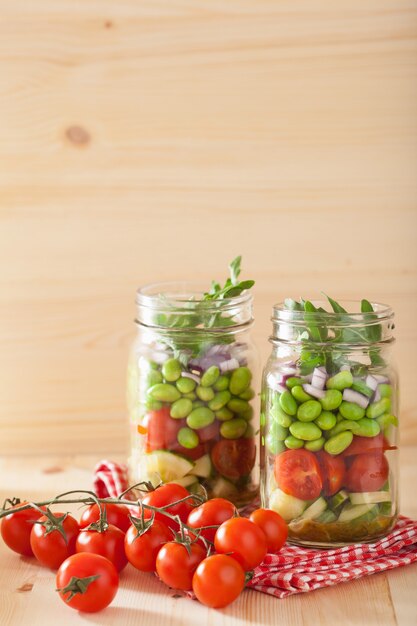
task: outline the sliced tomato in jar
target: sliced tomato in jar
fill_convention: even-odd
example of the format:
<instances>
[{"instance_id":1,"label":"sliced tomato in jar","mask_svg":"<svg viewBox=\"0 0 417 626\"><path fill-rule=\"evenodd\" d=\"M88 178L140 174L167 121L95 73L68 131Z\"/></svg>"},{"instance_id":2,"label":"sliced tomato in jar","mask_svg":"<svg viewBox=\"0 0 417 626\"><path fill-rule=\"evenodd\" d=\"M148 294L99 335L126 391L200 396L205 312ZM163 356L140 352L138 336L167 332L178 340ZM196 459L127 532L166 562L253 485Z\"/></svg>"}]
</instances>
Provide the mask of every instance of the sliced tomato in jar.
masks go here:
<instances>
[{"instance_id":1,"label":"sliced tomato in jar","mask_svg":"<svg viewBox=\"0 0 417 626\"><path fill-rule=\"evenodd\" d=\"M323 488L323 494L326 496L331 496L341 489L343 485L345 473L345 466L343 458L339 455L337 456L333 456L322 450L316 453L320 468L321 477Z\"/></svg>"},{"instance_id":2,"label":"sliced tomato in jar","mask_svg":"<svg viewBox=\"0 0 417 626\"><path fill-rule=\"evenodd\" d=\"M287 450L280 454L275 458L274 469L274 475L278 486L283 492L302 500L312 500L318 498L322 489L322 480L319 464L314 453L304 449L299 449L295 450Z\"/></svg>"},{"instance_id":3,"label":"sliced tomato in jar","mask_svg":"<svg viewBox=\"0 0 417 626\"><path fill-rule=\"evenodd\" d=\"M352 492L370 492L380 490L387 480L389 472L389 465L387 459L383 454L375 453L361 454L354 457L346 474L344 483L346 488Z\"/></svg>"},{"instance_id":4,"label":"sliced tomato in jar","mask_svg":"<svg viewBox=\"0 0 417 626\"><path fill-rule=\"evenodd\" d=\"M217 442L212 449L211 453L211 457L213 464L218 472L227 478L233 480L249 474L254 467L256 456L256 446L253 438L240 438L238 439L223 439Z\"/></svg>"},{"instance_id":5,"label":"sliced tomato in jar","mask_svg":"<svg viewBox=\"0 0 417 626\"><path fill-rule=\"evenodd\" d=\"M343 457L356 456L356 455L380 452L396 449L396 446L391 446L389 442L383 434L381 433L373 437L368 437L354 436L352 442L346 450L342 454Z\"/></svg>"}]
</instances>

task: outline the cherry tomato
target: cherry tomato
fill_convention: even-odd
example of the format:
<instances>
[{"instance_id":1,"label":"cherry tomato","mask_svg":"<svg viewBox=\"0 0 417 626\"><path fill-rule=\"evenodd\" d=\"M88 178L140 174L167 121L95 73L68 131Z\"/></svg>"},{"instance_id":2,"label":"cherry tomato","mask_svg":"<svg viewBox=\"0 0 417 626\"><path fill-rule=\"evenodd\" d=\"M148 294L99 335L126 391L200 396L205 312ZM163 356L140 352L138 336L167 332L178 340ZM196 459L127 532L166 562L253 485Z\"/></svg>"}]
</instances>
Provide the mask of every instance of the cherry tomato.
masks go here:
<instances>
[{"instance_id":1,"label":"cherry tomato","mask_svg":"<svg viewBox=\"0 0 417 626\"><path fill-rule=\"evenodd\" d=\"M320 472L323 488L323 494L326 496L332 496L340 490L343 484L345 473L345 466L343 458L340 456L333 456L322 450L316 453L320 468Z\"/></svg>"},{"instance_id":2,"label":"cherry tomato","mask_svg":"<svg viewBox=\"0 0 417 626\"><path fill-rule=\"evenodd\" d=\"M39 519L42 514L33 508L18 512L13 512L13 509L21 506L27 504L27 502L22 502L11 508L11 513L4 517L1 522L1 536L8 547L12 550L22 555L31 556L33 553L30 543L30 537L34 521Z\"/></svg>"},{"instance_id":3,"label":"cherry tomato","mask_svg":"<svg viewBox=\"0 0 417 626\"><path fill-rule=\"evenodd\" d=\"M125 505L121 505L110 503L102 505L106 511L108 524L113 525L125 532L129 529L131 522L129 518L129 510ZM93 504L86 509L83 513L80 520L80 528L84 528L99 520L100 512L97 504Z\"/></svg>"},{"instance_id":4,"label":"cherry tomato","mask_svg":"<svg viewBox=\"0 0 417 626\"><path fill-rule=\"evenodd\" d=\"M196 543L189 544L189 553L185 546L179 543L173 542L168 542L160 549L156 558L156 571L163 582L174 589L191 590L193 576L196 569L199 564L206 556L206 551Z\"/></svg>"},{"instance_id":5,"label":"cherry tomato","mask_svg":"<svg viewBox=\"0 0 417 626\"><path fill-rule=\"evenodd\" d=\"M267 549L268 553L277 553L286 542L288 534L288 526L282 517L277 513L271 510L261 508L252 512L249 518L251 522L255 524L262 530L266 537L267 543Z\"/></svg>"},{"instance_id":6,"label":"cherry tomato","mask_svg":"<svg viewBox=\"0 0 417 626\"><path fill-rule=\"evenodd\" d=\"M189 449L182 446L177 442L170 445L170 450L174 452L182 455L194 461L202 456L206 453L205 444L198 444L195 448ZM180 420L175 420L178 421Z\"/></svg>"},{"instance_id":7,"label":"cherry tomato","mask_svg":"<svg viewBox=\"0 0 417 626\"><path fill-rule=\"evenodd\" d=\"M142 502L151 506L160 507L166 506L190 495L186 489L180 485L174 483L163 485L150 492L143 498ZM172 515L179 515L180 519L185 523L187 519L188 515L192 508L191 499L189 500L169 507L165 510ZM170 519L159 512L156 512L154 517L177 531L178 525L175 521ZM151 516L152 512L145 509L144 515L148 520Z\"/></svg>"},{"instance_id":8,"label":"cherry tomato","mask_svg":"<svg viewBox=\"0 0 417 626\"><path fill-rule=\"evenodd\" d=\"M363 454L382 452L388 450L396 449L396 446L391 446L387 439L380 433L373 437L366 437L354 436L352 442L346 450L342 453L343 457L348 457Z\"/></svg>"},{"instance_id":9,"label":"cherry tomato","mask_svg":"<svg viewBox=\"0 0 417 626\"><path fill-rule=\"evenodd\" d=\"M243 589L245 584L245 575L244 571L237 561L229 556L221 554L215 554L204 559L198 566L193 576L192 585L193 590L198 600L203 604L212 608L222 608L233 602L239 595Z\"/></svg>"},{"instance_id":10,"label":"cherry tomato","mask_svg":"<svg viewBox=\"0 0 417 626\"><path fill-rule=\"evenodd\" d=\"M213 423L203 428L198 429L197 431L199 438L200 442L204 443L210 441L217 440L219 436L220 423L217 419Z\"/></svg>"},{"instance_id":11,"label":"cherry tomato","mask_svg":"<svg viewBox=\"0 0 417 626\"><path fill-rule=\"evenodd\" d=\"M265 535L259 527L247 518L237 517L225 521L217 530L214 541L216 552L220 554L228 553L232 557L238 561L245 571L251 570L260 564L264 559L267 553L267 540Z\"/></svg>"},{"instance_id":12,"label":"cherry tomato","mask_svg":"<svg viewBox=\"0 0 417 626\"><path fill-rule=\"evenodd\" d=\"M232 479L237 479L244 475L248 475L254 466L256 457L256 447L253 438L241 438L239 439L222 439L215 444L211 452L212 461L218 472L227 478Z\"/></svg>"},{"instance_id":13,"label":"cherry tomato","mask_svg":"<svg viewBox=\"0 0 417 626\"><path fill-rule=\"evenodd\" d=\"M59 530L55 529L49 532L50 522L46 516L40 517L38 521L43 523L38 523L34 524L31 532L30 541L31 547L35 556L40 563L52 569L58 569L62 562L75 552L76 541L79 531L79 524L71 515L60 512L54 512L54 516L60 519L65 518L61 523L66 536L66 541Z\"/></svg>"},{"instance_id":14,"label":"cherry tomato","mask_svg":"<svg viewBox=\"0 0 417 626\"><path fill-rule=\"evenodd\" d=\"M159 520L155 519L150 527L144 533L139 535L135 526L131 525L126 534L124 542L126 556L131 564L137 569L143 571L156 571L156 558L161 546L173 539L172 533L166 525Z\"/></svg>"},{"instance_id":15,"label":"cherry tomato","mask_svg":"<svg viewBox=\"0 0 417 626\"><path fill-rule=\"evenodd\" d=\"M147 435L147 451L166 449L170 450L176 444L178 431L185 425L185 420L175 419L170 416L170 407L165 406L156 411L150 411L147 415L146 425L148 430Z\"/></svg>"},{"instance_id":16,"label":"cherry tomato","mask_svg":"<svg viewBox=\"0 0 417 626\"><path fill-rule=\"evenodd\" d=\"M94 530L81 529L76 541L76 552L80 553L84 552L98 554L110 560L119 572L127 565L127 559L124 548L124 543L125 533L113 525L109 524L107 529L101 532Z\"/></svg>"},{"instance_id":17,"label":"cherry tomato","mask_svg":"<svg viewBox=\"0 0 417 626\"><path fill-rule=\"evenodd\" d=\"M205 502L191 511L187 520L187 525L193 528L198 528L204 526L219 526L225 521L233 517L236 513L236 508L231 502L222 498L214 498ZM214 538L216 531L215 527L212 529L207 529L201 532L201 535L205 537L208 541L214 542Z\"/></svg>"},{"instance_id":18,"label":"cherry tomato","mask_svg":"<svg viewBox=\"0 0 417 626\"><path fill-rule=\"evenodd\" d=\"M287 450L275 457L274 470L275 479L279 488L286 493L302 500L312 500L319 497L322 487L322 482L320 474L320 468L314 453L304 449L298 449L294 450Z\"/></svg>"},{"instance_id":19,"label":"cherry tomato","mask_svg":"<svg viewBox=\"0 0 417 626\"><path fill-rule=\"evenodd\" d=\"M345 481L345 485L348 490L352 492L361 492L376 491L382 488L388 477L389 469L388 461L383 454L360 454L354 458L346 474Z\"/></svg>"},{"instance_id":20,"label":"cherry tomato","mask_svg":"<svg viewBox=\"0 0 417 626\"><path fill-rule=\"evenodd\" d=\"M110 604L117 592L119 583L119 577L116 568L109 560L96 554L81 553L72 555L61 564L56 577L56 587L62 600L73 609L90 613L100 611ZM77 590L73 580L73 587L70 582L73 578L82 580L87 587L84 592ZM71 590L76 593L70 600ZM95 580L85 580L97 576ZM64 590L69 587L68 591Z\"/></svg>"}]
</instances>

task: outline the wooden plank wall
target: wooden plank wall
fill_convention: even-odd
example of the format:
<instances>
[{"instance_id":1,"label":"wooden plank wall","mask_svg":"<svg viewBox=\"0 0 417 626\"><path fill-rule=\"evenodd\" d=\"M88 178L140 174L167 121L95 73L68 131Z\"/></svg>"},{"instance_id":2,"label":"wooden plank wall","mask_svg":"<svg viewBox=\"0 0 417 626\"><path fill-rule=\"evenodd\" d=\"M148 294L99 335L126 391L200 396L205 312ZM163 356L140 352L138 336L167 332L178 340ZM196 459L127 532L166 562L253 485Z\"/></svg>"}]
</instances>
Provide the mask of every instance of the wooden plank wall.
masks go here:
<instances>
[{"instance_id":1,"label":"wooden plank wall","mask_svg":"<svg viewBox=\"0 0 417 626\"><path fill-rule=\"evenodd\" d=\"M128 345L133 335L134 295L136 285L162 279L223 277L228 260L242 252L245 274L256 279L256 335L263 358L267 357L270 305L288 295L317 297L321 289L337 297L365 297L390 303L397 312L397 354L402 382L402 442L416 444L417 262L416 230L417 100L417 4L416 0L184 0L0 0L0 453L104 453L125 448L124 378Z\"/></svg>"}]
</instances>

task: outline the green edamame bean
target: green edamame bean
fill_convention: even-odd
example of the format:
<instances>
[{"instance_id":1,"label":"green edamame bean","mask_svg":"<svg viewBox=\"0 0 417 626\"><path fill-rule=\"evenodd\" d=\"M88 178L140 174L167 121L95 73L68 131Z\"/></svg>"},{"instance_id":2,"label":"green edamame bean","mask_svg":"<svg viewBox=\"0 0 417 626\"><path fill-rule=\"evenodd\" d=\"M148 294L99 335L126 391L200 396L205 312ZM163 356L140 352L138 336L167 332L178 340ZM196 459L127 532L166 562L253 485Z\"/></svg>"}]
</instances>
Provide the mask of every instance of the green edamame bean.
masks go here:
<instances>
[{"instance_id":1,"label":"green edamame bean","mask_svg":"<svg viewBox=\"0 0 417 626\"><path fill-rule=\"evenodd\" d=\"M288 429L283 427L274 421L270 426L269 430L269 434L278 440L281 441L285 440L288 436L289 434Z\"/></svg>"},{"instance_id":2,"label":"green edamame bean","mask_svg":"<svg viewBox=\"0 0 417 626\"><path fill-rule=\"evenodd\" d=\"M342 393L338 390L334 389L330 389L325 392L325 396L319 400L324 410L331 411L337 409L340 405L342 401Z\"/></svg>"},{"instance_id":3,"label":"green edamame bean","mask_svg":"<svg viewBox=\"0 0 417 626\"><path fill-rule=\"evenodd\" d=\"M288 390L286 390L280 395L279 400L280 405L283 411L289 415L294 416L297 412L297 403L296 401Z\"/></svg>"},{"instance_id":4,"label":"green edamame bean","mask_svg":"<svg viewBox=\"0 0 417 626\"><path fill-rule=\"evenodd\" d=\"M319 428L326 431L330 430L335 426L337 421L336 417L333 412L327 411L322 411L320 415L316 418L315 422Z\"/></svg>"},{"instance_id":5,"label":"green edamame bean","mask_svg":"<svg viewBox=\"0 0 417 626\"><path fill-rule=\"evenodd\" d=\"M391 401L389 397L385 397L380 400L369 405L366 411L366 417L373 419L377 418L384 413L390 412L391 408Z\"/></svg>"},{"instance_id":6,"label":"green edamame bean","mask_svg":"<svg viewBox=\"0 0 417 626\"><path fill-rule=\"evenodd\" d=\"M196 400L197 396L195 392L193 391L188 393L183 394L183 397L186 398L187 398L193 401Z\"/></svg>"},{"instance_id":7,"label":"green edamame bean","mask_svg":"<svg viewBox=\"0 0 417 626\"><path fill-rule=\"evenodd\" d=\"M190 428L197 429L203 428L214 422L215 416L214 412L207 407L201 406L194 409L190 413L187 418L187 424Z\"/></svg>"},{"instance_id":8,"label":"green edamame bean","mask_svg":"<svg viewBox=\"0 0 417 626\"><path fill-rule=\"evenodd\" d=\"M324 447L325 451L334 456L342 453L351 443L353 439L353 434L349 429L336 435L332 437L325 442Z\"/></svg>"},{"instance_id":9,"label":"green edamame bean","mask_svg":"<svg viewBox=\"0 0 417 626\"><path fill-rule=\"evenodd\" d=\"M297 385L293 387L292 386L291 392L292 396L300 403L306 402L313 399L313 397L305 392L302 386L298 385Z\"/></svg>"},{"instance_id":10,"label":"green edamame bean","mask_svg":"<svg viewBox=\"0 0 417 626\"><path fill-rule=\"evenodd\" d=\"M336 419L337 423L344 420L344 419L340 412L339 411L336 415Z\"/></svg>"},{"instance_id":11,"label":"green edamame bean","mask_svg":"<svg viewBox=\"0 0 417 626\"><path fill-rule=\"evenodd\" d=\"M337 423L329 432L329 439L336 435L342 432L349 430L353 432L353 434L357 434L360 428L357 421L343 419Z\"/></svg>"},{"instance_id":12,"label":"green edamame bean","mask_svg":"<svg viewBox=\"0 0 417 626\"><path fill-rule=\"evenodd\" d=\"M378 389L381 396L381 398L391 398L392 394L392 389L391 385L383 383L378 385Z\"/></svg>"},{"instance_id":13,"label":"green edamame bean","mask_svg":"<svg viewBox=\"0 0 417 626\"><path fill-rule=\"evenodd\" d=\"M233 397L227 404L228 408L235 413L240 414L248 413L249 409L250 411L250 406L248 402L239 398Z\"/></svg>"},{"instance_id":14,"label":"green edamame bean","mask_svg":"<svg viewBox=\"0 0 417 626\"><path fill-rule=\"evenodd\" d=\"M216 391L223 391L228 389L229 387L229 379L228 377L224 375L220 375L216 382L215 381L214 387Z\"/></svg>"},{"instance_id":15,"label":"green edamame bean","mask_svg":"<svg viewBox=\"0 0 417 626\"><path fill-rule=\"evenodd\" d=\"M392 414L386 413L382 415L378 417L377 417L375 421L379 424L381 430L385 430L388 426L392 425L394 426L398 426L398 418Z\"/></svg>"},{"instance_id":16,"label":"green edamame bean","mask_svg":"<svg viewBox=\"0 0 417 626\"><path fill-rule=\"evenodd\" d=\"M209 401L208 405L211 410L216 411L220 410L222 408L229 402L231 398L231 393L227 390L216 393L212 400Z\"/></svg>"},{"instance_id":17,"label":"green edamame bean","mask_svg":"<svg viewBox=\"0 0 417 626\"><path fill-rule=\"evenodd\" d=\"M335 389L340 391L352 386L353 382L353 377L350 371L342 371L327 380L326 385L327 389Z\"/></svg>"},{"instance_id":18,"label":"green edamame bean","mask_svg":"<svg viewBox=\"0 0 417 626\"><path fill-rule=\"evenodd\" d=\"M282 452L286 449L284 442L281 441L275 438L270 433L266 436L265 440L266 446L268 450L271 454L276 455Z\"/></svg>"},{"instance_id":19,"label":"green edamame bean","mask_svg":"<svg viewBox=\"0 0 417 626\"><path fill-rule=\"evenodd\" d=\"M171 382L175 382L180 378L182 369L180 363L177 359L171 358L163 363L162 368L162 374L166 381Z\"/></svg>"},{"instance_id":20,"label":"green edamame bean","mask_svg":"<svg viewBox=\"0 0 417 626\"><path fill-rule=\"evenodd\" d=\"M288 389L292 389L295 386L299 386L303 384L303 380L301 378L297 377L291 377L286 380L286 383L285 383Z\"/></svg>"},{"instance_id":21,"label":"green edamame bean","mask_svg":"<svg viewBox=\"0 0 417 626\"><path fill-rule=\"evenodd\" d=\"M250 386L249 388L240 394L239 393L239 398L246 400L250 400L254 398L255 396L255 392Z\"/></svg>"},{"instance_id":22,"label":"green edamame bean","mask_svg":"<svg viewBox=\"0 0 417 626\"><path fill-rule=\"evenodd\" d=\"M191 400L183 397L176 401L171 405L170 416L175 419L181 419L187 417L192 410L193 404Z\"/></svg>"},{"instance_id":23,"label":"green edamame bean","mask_svg":"<svg viewBox=\"0 0 417 626\"><path fill-rule=\"evenodd\" d=\"M243 436L246 430L247 426L247 422L242 418L235 418L230 420L222 422L220 426L220 432L221 436L227 439L235 439L239 438Z\"/></svg>"},{"instance_id":24,"label":"green edamame bean","mask_svg":"<svg viewBox=\"0 0 417 626\"><path fill-rule=\"evenodd\" d=\"M248 421L252 419L254 415L254 411L253 407L249 405L248 409L243 412L242 412L238 415Z\"/></svg>"},{"instance_id":25,"label":"green edamame bean","mask_svg":"<svg viewBox=\"0 0 417 626\"><path fill-rule=\"evenodd\" d=\"M184 427L179 430L177 435L177 439L181 446L190 449L196 448L199 443L199 438L196 432L190 428Z\"/></svg>"},{"instance_id":26,"label":"green edamame bean","mask_svg":"<svg viewBox=\"0 0 417 626\"><path fill-rule=\"evenodd\" d=\"M359 420L365 416L365 409L364 409L355 403L343 401L340 405L339 410L340 414L346 419L351 420Z\"/></svg>"},{"instance_id":27,"label":"green edamame bean","mask_svg":"<svg viewBox=\"0 0 417 626\"><path fill-rule=\"evenodd\" d=\"M228 407L224 407L219 410L215 412L215 417L221 421L224 421L232 419L234 417L234 413L227 408Z\"/></svg>"},{"instance_id":28,"label":"green edamame bean","mask_svg":"<svg viewBox=\"0 0 417 626\"><path fill-rule=\"evenodd\" d=\"M185 377L180 377L176 382L176 386L179 391L184 394L190 393L194 391L196 386L196 382L192 379Z\"/></svg>"},{"instance_id":29,"label":"green edamame bean","mask_svg":"<svg viewBox=\"0 0 417 626\"><path fill-rule=\"evenodd\" d=\"M297 417L299 421L306 422L311 422L318 418L322 410L321 404L316 400L308 400L299 406L297 412Z\"/></svg>"},{"instance_id":30,"label":"green edamame bean","mask_svg":"<svg viewBox=\"0 0 417 626\"><path fill-rule=\"evenodd\" d=\"M322 436L322 431L317 425L312 422L307 422L295 421L290 425L289 429L291 434L295 437L302 440L306 441L310 441L318 439Z\"/></svg>"},{"instance_id":31,"label":"green edamame bean","mask_svg":"<svg viewBox=\"0 0 417 626\"><path fill-rule=\"evenodd\" d=\"M275 421L282 426L288 428L293 421L291 417L284 412L281 408L279 404L274 404L270 411L270 416L271 420Z\"/></svg>"},{"instance_id":32,"label":"green edamame bean","mask_svg":"<svg viewBox=\"0 0 417 626\"><path fill-rule=\"evenodd\" d=\"M245 391L249 386L252 378L252 374L249 368L242 366L233 371L231 376L229 388L231 393L234 395L238 395Z\"/></svg>"},{"instance_id":33,"label":"green edamame bean","mask_svg":"<svg viewBox=\"0 0 417 626\"><path fill-rule=\"evenodd\" d=\"M365 417L357 421L357 429L355 433L360 436L367 437L373 437L379 434L380 430L380 426L376 419L371 419Z\"/></svg>"},{"instance_id":34,"label":"green edamame bean","mask_svg":"<svg viewBox=\"0 0 417 626\"><path fill-rule=\"evenodd\" d=\"M203 401L204 402L208 402L213 399L215 394L214 390L210 387L206 387L198 386L196 388L196 393L199 399Z\"/></svg>"},{"instance_id":35,"label":"green edamame bean","mask_svg":"<svg viewBox=\"0 0 417 626\"><path fill-rule=\"evenodd\" d=\"M165 402L170 403L174 402L180 398L181 394L177 388L173 385L166 383L157 383L151 387L148 391L148 395L153 399L161 402Z\"/></svg>"},{"instance_id":36,"label":"green edamame bean","mask_svg":"<svg viewBox=\"0 0 417 626\"><path fill-rule=\"evenodd\" d=\"M204 387L210 387L214 385L218 379L220 374L220 370L217 366L213 365L214 366L209 367L204 373L201 378L201 386Z\"/></svg>"},{"instance_id":37,"label":"green edamame bean","mask_svg":"<svg viewBox=\"0 0 417 626\"><path fill-rule=\"evenodd\" d=\"M318 451L322 449L325 443L325 441L324 437L321 437L321 438L311 441L306 442L304 446L307 450L314 452Z\"/></svg>"},{"instance_id":38,"label":"green edamame bean","mask_svg":"<svg viewBox=\"0 0 417 626\"><path fill-rule=\"evenodd\" d=\"M290 435L285 439L284 443L287 448L292 449L298 449L303 447L304 445L304 441L292 435Z\"/></svg>"},{"instance_id":39,"label":"green edamame bean","mask_svg":"<svg viewBox=\"0 0 417 626\"><path fill-rule=\"evenodd\" d=\"M163 379L161 372L157 370L152 369L148 372L147 377L147 386L150 387L156 384L161 383L162 383Z\"/></svg>"}]
</instances>

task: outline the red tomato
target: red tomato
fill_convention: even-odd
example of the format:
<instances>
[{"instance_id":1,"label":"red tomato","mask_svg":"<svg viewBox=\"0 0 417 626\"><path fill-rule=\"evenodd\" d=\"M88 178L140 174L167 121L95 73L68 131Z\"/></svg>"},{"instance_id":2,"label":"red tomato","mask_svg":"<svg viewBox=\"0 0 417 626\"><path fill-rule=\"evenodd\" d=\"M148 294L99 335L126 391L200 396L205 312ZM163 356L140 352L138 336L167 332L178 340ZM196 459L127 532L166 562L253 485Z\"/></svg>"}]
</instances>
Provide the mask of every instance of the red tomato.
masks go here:
<instances>
[{"instance_id":1,"label":"red tomato","mask_svg":"<svg viewBox=\"0 0 417 626\"><path fill-rule=\"evenodd\" d=\"M198 566L193 576L192 585L193 590L198 600L203 604L212 608L222 608L233 602L239 595L243 589L245 584L245 575L244 571L237 561L229 556L221 554L216 554L204 559Z\"/></svg>"},{"instance_id":2,"label":"red tomato","mask_svg":"<svg viewBox=\"0 0 417 626\"><path fill-rule=\"evenodd\" d=\"M145 504L159 508L173 503L185 497L190 495L186 489L180 485L174 483L163 485L148 493L141 501ZM180 519L185 523L190 512L193 507L191 497L189 500L178 504L174 504L165 510L172 515L179 515ZM165 516L161 512L156 512L154 517L172 528L178 531L178 524L174 521ZM149 509L145 509L144 515L148 520L152 514Z\"/></svg>"},{"instance_id":3,"label":"red tomato","mask_svg":"<svg viewBox=\"0 0 417 626\"><path fill-rule=\"evenodd\" d=\"M186 424L184 418L183 420L171 418L170 413L170 407L165 406L156 411L150 411L147 415L147 451L150 452L150 451L163 449L170 450L177 442L177 435L179 430Z\"/></svg>"},{"instance_id":4,"label":"red tomato","mask_svg":"<svg viewBox=\"0 0 417 626\"><path fill-rule=\"evenodd\" d=\"M197 432L201 443L217 440L219 436L220 423L217 419L213 423L203 428L198 429Z\"/></svg>"},{"instance_id":5,"label":"red tomato","mask_svg":"<svg viewBox=\"0 0 417 626\"><path fill-rule=\"evenodd\" d=\"M383 454L361 454L355 457L346 473L345 486L350 492L361 492L376 491L382 488L388 477L389 469L388 461Z\"/></svg>"},{"instance_id":6,"label":"red tomato","mask_svg":"<svg viewBox=\"0 0 417 626\"><path fill-rule=\"evenodd\" d=\"M102 505L106 511L108 524L115 526L125 532L129 529L131 522L129 518L129 510L125 505L108 503L109 504ZM93 504L86 509L83 513L80 520L80 528L84 528L99 520L99 508L97 504Z\"/></svg>"},{"instance_id":7,"label":"red tomato","mask_svg":"<svg viewBox=\"0 0 417 626\"><path fill-rule=\"evenodd\" d=\"M81 553L70 556L62 563L57 573L56 580L56 587L62 600L73 609L90 613L100 611L110 604L117 592L119 583L119 576L113 564L107 558L94 554ZM87 586L85 591L78 590L74 583L73 578L82 580ZM71 591L76 593L70 600ZM98 577L94 580L87 580L91 577Z\"/></svg>"},{"instance_id":8,"label":"red tomato","mask_svg":"<svg viewBox=\"0 0 417 626\"><path fill-rule=\"evenodd\" d=\"M170 445L170 450L178 454L180 454L194 461L204 455L206 451L204 445L202 444L197 445L195 448L189 449L182 446L177 442Z\"/></svg>"},{"instance_id":9,"label":"red tomato","mask_svg":"<svg viewBox=\"0 0 417 626\"><path fill-rule=\"evenodd\" d=\"M238 561L245 571L251 570L260 564L264 559L267 553L267 540L265 535L259 527L247 518L239 517L227 520L220 526L216 532L214 542L215 548L217 553L222 554L226 553Z\"/></svg>"},{"instance_id":10,"label":"red tomato","mask_svg":"<svg viewBox=\"0 0 417 626\"><path fill-rule=\"evenodd\" d=\"M316 455L319 463L323 488L323 494L326 496L331 496L340 490L343 484L345 473L345 466L343 458L340 456L333 456L322 450L316 453Z\"/></svg>"},{"instance_id":11,"label":"red tomato","mask_svg":"<svg viewBox=\"0 0 417 626\"><path fill-rule=\"evenodd\" d=\"M107 529L101 532L94 530L81 529L76 541L76 552L79 553L85 552L100 555L110 560L119 572L127 565L127 559L124 548L124 542L125 534L118 528L110 524Z\"/></svg>"},{"instance_id":12,"label":"red tomato","mask_svg":"<svg viewBox=\"0 0 417 626\"><path fill-rule=\"evenodd\" d=\"M34 524L31 532L30 541L31 547L35 556L40 563L52 569L58 569L62 562L75 552L76 541L79 531L79 524L71 515L60 512L54 512L54 516L60 518L65 518L61 523L67 538L66 541L60 531L56 529L48 533L50 522L46 516L43 516L37 521L46 523L46 527L40 523Z\"/></svg>"},{"instance_id":13,"label":"red tomato","mask_svg":"<svg viewBox=\"0 0 417 626\"><path fill-rule=\"evenodd\" d=\"M228 478L233 480L249 474L255 464L256 452L256 447L253 438L241 438L239 439L222 439L215 444L211 452L212 462L219 473Z\"/></svg>"},{"instance_id":14,"label":"red tomato","mask_svg":"<svg viewBox=\"0 0 417 626\"><path fill-rule=\"evenodd\" d=\"M43 514L32 508L17 512L12 512L3 518L1 522L1 534L4 541L10 549L22 555L31 556L33 553L30 543L30 537L33 525L33 521L38 520ZM28 503L22 502L12 507L11 511L16 508Z\"/></svg>"},{"instance_id":15,"label":"red tomato","mask_svg":"<svg viewBox=\"0 0 417 626\"><path fill-rule=\"evenodd\" d=\"M261 508L252 512L249 519L261 529L266 536L268 553L277 553L286 542L288 534L288 526L282 517L277 513L271 510Z\"/></svg>"},{"instance_id":16,"label":"red tomato","mask_svg":"<svg viewBox=\"0 0 417 626\"><path fill-rule=\"evenodd\" d=\"M341 454L345 457L354 456L362 454L381 452L388 450L396 449L396 446L391 446L387 439L380 433L373 437L368 437L354 436L351 445Z\"/></svg>"},{"instance_id":17,"label":"red tomato","mask_svg":"<svg viewBox=\"0 0 417 626\"><path fill-rule=\"evenodd\" d=\"M203 526L219 526L225 521L233 517L236 513L236 508L231 502L222 498L214 498L205 502L191 511L187 520L187 525L193 528L199 528ZM214 537L216 532L215 528L203 530L200 534L205 537L208 541L214 542Z\"/></svg>"},{"instance_id":18,"label":"red tomato","mask_svg":"<svg viewBox=\"0 0 417 626\"><path fill-rule=\"evenodd\" d=\"M160 521L155 519L150 527L144 533L139 535L137 529L132 525L126 533L124 543L126 556L131 564L137 569L143 571L155 571L156 567L156 558L161 546L173 539L172 533L166 525Z\"/></svg>"},{"instance_id":19,"label":"red tomato","mask_svg":"<svg viewBox=\"0 0 417 626\"><path fill-rule=\"evenodd\" d=\"M303 500L312 500L319 497L322 487L322 482L320 474L320 468L314 453L304 449L298 449L294 450L286 450L275 457L274 471L275 479L279 488L287 494Z\"/></svg>"},{"instance_id":20,"label":"red tomato","mask_svg":"<svg viewBox=\"0 0 417 626\"><path fill-rule=\"evenodd\" d=\"M170 542L164 545L159 551L156 560L156 571L163 582L174 589L191 590L193 576L196 569L199 564L206 556L206 551L199 545L195 543L190 544L189 548L190 552L188 552L186 547L180 543Z\"/></svg>"}]
</instances>

